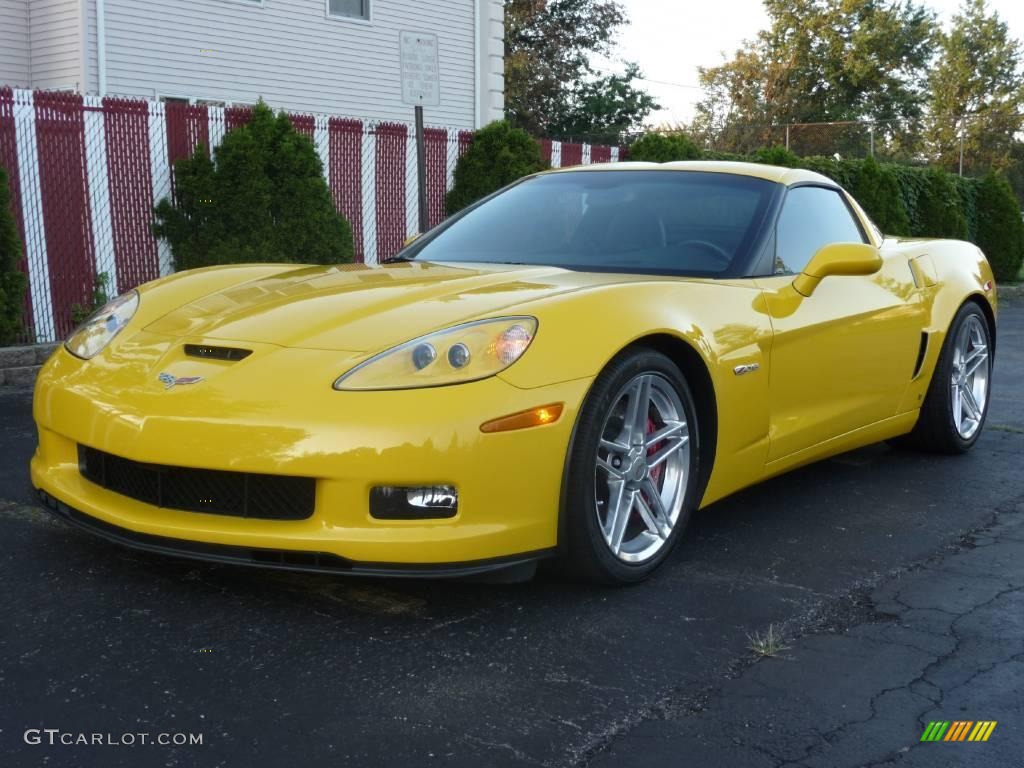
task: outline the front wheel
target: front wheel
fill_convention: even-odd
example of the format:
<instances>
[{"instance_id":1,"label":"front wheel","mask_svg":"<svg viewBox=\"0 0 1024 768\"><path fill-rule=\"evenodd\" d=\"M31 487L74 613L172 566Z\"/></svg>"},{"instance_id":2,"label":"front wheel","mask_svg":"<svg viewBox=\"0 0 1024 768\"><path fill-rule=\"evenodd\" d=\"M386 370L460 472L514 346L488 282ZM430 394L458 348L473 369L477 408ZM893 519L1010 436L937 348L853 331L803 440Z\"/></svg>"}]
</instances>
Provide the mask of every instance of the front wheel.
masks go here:
<instances>
[{"instance_id":1,"label":"front wheel","mask_svg":"<svg viewBox=\"0 0 1024 768\"><path fill-rule=\"evenodd\" d=\"M980 308L972 302L961 307L951 325L942 349L916 426L910 434L899 440L900 444L928 451L953 454L966 452L978 440L988 412L992 364L990 335L988 323Z\"/></svg>"},{"instance_id":2,"label":"front wheel","mask_svg":"<svg viewBox=\"0 0 1024 768\"><path fill-rule=\"evenodd\" d=\"M575 576L598 583L623 584L641 581L664 561L680 536L696 503L699 469L699 430L693 398L683 375L670 359L654 350L638 349L621 355L597 378L580 414L566 481L562 554L563 563Z\"/></svg>"}]
</instances>

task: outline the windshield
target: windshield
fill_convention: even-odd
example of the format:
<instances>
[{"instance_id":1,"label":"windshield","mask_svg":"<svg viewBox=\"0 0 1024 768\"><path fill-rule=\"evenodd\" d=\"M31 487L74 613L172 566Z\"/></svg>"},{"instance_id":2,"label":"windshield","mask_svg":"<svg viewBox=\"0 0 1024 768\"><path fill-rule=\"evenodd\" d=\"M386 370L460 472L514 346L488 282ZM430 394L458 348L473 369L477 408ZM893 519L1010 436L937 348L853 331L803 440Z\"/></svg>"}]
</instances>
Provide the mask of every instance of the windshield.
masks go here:
<instances>
[{"instance_id":1,"label":"windshield","mask_svg":"<svg viewBox=\"0 0 1024 768\"><path fill-rule=\"evenodd\" d=\"M563 172L526 179L459 215L413 245L401 256L423 261L505 263L558 266L573 269L721 276L732 273L734 266L746 263L778 185L771 181L741 175L688 171L620 171Z\"/></svg>"}]
</instances>

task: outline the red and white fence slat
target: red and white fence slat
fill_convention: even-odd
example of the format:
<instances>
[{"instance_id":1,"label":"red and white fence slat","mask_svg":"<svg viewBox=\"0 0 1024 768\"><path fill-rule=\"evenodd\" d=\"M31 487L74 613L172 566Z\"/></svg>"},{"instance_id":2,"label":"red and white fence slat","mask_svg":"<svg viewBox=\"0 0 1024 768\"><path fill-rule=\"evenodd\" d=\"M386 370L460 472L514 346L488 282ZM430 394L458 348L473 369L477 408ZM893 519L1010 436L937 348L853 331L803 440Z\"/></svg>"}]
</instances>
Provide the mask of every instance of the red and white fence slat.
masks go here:
<instances>
[{"instance_id":1,"label":"red and white fence slat","mask_svg":"<svg viewBox=\"0 0 1024 768\"><path fill-rule=\"evenodd\" d=\"M8 173L16 225L25 249L21 267L30 280L24 308L25 341L55 341L71 332L73 306L90 304L96 275L105 273L111 296L173 271L168 244L155 240L151 232L153 205L173 194L173 165L200 146L216 146L227 132L249 120L251 108L211 106L0 88L0 164ZM314 142L336 208L351 223L357 261L374 264L395 254L418 225L417 168L413 125L404 123L372 122L338 116L290 114L294 126ZM445 194L451 187L456 160L472 143L471 131L432 126L425 131L428 218L432 227L444 218ZM542 156L554 166L618 161L620 148L542 140Z\"/></svg>"}]
</instances>

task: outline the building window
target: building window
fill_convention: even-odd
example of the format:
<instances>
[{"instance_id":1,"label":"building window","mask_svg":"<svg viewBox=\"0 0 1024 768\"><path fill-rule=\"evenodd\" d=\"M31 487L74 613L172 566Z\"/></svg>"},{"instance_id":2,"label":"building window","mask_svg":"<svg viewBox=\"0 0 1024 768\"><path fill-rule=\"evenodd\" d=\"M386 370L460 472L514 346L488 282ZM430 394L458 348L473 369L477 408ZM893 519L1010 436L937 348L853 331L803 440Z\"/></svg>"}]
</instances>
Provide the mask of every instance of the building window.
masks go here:
<instances>
[{"instance_id":1,"label":"building window","mask_svg":"<svg viewBox=\"0 0 1024 768\"><path fill-rule=\"evenodd\" d=\"M327 10L328 16L351 18L366 20L370 20L370 4L371 0L327 0Z\"/></svg>"},{"instance_id":2,"label":"building window","mask_svg":"<svg viewBox=\"0 0 1024 768\"><path fill-rule=\"evenodd\" d=\"M253 108L256 103L216 99L212 99L196 97L189 97L166 95L157 95L157 100L166 104L169 103L182 104L194 106L200 106L230 108Z\"/></svg>"}]
</instances>

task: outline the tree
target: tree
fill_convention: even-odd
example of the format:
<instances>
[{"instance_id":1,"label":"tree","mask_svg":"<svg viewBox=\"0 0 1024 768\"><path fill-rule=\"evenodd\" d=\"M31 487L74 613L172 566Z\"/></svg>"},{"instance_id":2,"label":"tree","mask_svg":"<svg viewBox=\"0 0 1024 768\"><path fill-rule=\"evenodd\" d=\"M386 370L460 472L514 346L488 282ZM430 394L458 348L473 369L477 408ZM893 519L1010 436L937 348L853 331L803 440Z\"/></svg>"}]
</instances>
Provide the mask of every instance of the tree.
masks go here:
<instances>
[{"instance_id":1,"label":"tree","mask_svg":"<svg viewBox=\"0 0 1024 768\"><path fill-rule=\"evenodd\" d=\"M633 84L640 76L639 66L631 63L626 65L625 73L621 75L612 74L581 83L569 96L568 107L563 115L548 125L546 133L555 136L569 137L576 136L585 137L589 142L614 144L620 140L622 134L637 126L651 111L660 108L654 98Z\"/></svg>"},{"instance_id":2,"label":"tree","mask_svg":"<svg viewBox=\"0 0 1024 768\"><path fill-rule=\"evenodd\" d=\"M22 246L16 228L7 174L4 168L0 166L0 345L6 345L14 342L22 329L22 315L24 307L24 295L28 279L20 269Z\"/></svg>"},{"instance_id":3,"label":"tree","mask_svg":"<svg viewBox=\"0 0 1024 768\"><path fill-rule=\"evenodd\" d=\"M459 159L455 167L453 187L446 197L446 207L449 214L453 213L524 176L546 169L537 141L522 130L514 127L507 121L496 121L476 132L471 145Z\"/></svg>"},{"instance_id":4,"label":"tree","mask_svg":"<svg viewBox=\"0 0 1024 768\"><path fill-rule=\"evenodd\" d=\"M771 127L792 123L836 122L868 119L878 121L887 130L876 141L894 140L897 133L906 133L906 126L897 127L897 121L915 121L921 116L924 99L924 73L936 27L933 13L911 0L764 0L771 24L752 41L747 41L732 59L717 67L700 69L700 81L708 93L698 105L695 127L714 148L742 151L781 141L779 132ZM834 138L824 137L824 146L815 146L810 135L802 154L836 151Z\"/></svg>"},{"instance_id":5,"label":"tree","mask_svg":"<svg viewBox=\"0 0 1024 768\"><path fill-rule=\"evenodd\" d=\"M984 0L965 0L949 31L939 35L939 59L929 78L931 97L929 105L932 119L926 134L930 154L944 167L955 170L959 164L962 130L964 157L971 168L1005 168L1009 163L1014 134L1021 128L1020 112L1024 104L1024 82L1020 70L1022 55L1021 43L1010 37L1007 25L994 11L990 13Z\"/></svg>"},{"instance_id":6,"label":"tree","mask_svg":"<svg viewBox=\"0 0 1024 768\"><path fill-rule=\"evenodd\" d=\"M638 125L658 105L634 83L640 78L639 67L627 62L623 74L601 76L591 64L595 57L613 58L616 33L627 21L623 7L614 0L505 0L505 93L506 115L511 124L537 136L558 135L615 134Z\"/></svg>"},{"instance_id":7,"label":"tree","mask_svg":"<svg viewBox=\"0 0 1024 768\"><path fill-rule=\"evenodd\" d=\"M261 101L255 108L250 122L227 133L211 159L202 145L191 157L175 163L175 192L173 201L165 198L155 207L154 235L169 242L177 270L217 264L251 262L341 263L353 261L353 243L350 224L336 211L322 173L322 164L310 139L297 132L284 112L277 115Z\"/></svg>"}]
</instances>

